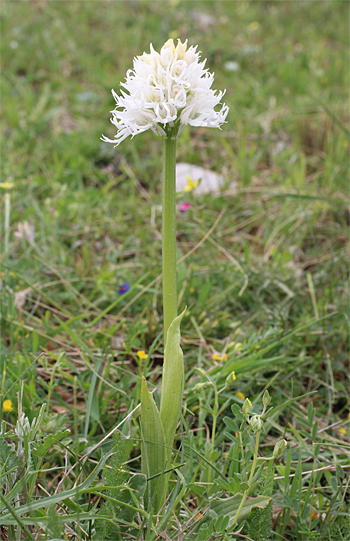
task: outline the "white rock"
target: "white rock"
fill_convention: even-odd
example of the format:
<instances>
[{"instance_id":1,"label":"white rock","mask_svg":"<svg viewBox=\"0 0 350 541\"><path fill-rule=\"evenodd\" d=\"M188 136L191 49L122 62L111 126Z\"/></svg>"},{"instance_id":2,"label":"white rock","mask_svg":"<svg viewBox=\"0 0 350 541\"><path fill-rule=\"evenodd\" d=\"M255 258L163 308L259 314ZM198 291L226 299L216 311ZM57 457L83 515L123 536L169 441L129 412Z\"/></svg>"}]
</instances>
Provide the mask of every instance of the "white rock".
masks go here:
<instances>
[{"instance_id":1,"label":"white rock","mask_svg":"<svg viewBox=\"0 0 350 541\"><path fill-rule=\"evenodd\" d=\"M214 193L220 193L226 185L224 177L216 172L208 170L198 166L185 163L176 163L176 189L178 192L182 192L187 184L187 177L191 177L192 181L200 180L199 185L195 188L193 193L197 194ZM234 182L232 182L228 187L230 191L236 189L238 185Z\"/></svg>"},{"instance_id":2,"label":"white rock","mask_svg":"<svg viewBox=\"0 0 350 541\"><path fill-rule=\"evenodd\" d=\"M238 71L240 67L239 63L235 61L227 61L224 65L224 69L231 72Z\"/></svg>"}]
</instances>

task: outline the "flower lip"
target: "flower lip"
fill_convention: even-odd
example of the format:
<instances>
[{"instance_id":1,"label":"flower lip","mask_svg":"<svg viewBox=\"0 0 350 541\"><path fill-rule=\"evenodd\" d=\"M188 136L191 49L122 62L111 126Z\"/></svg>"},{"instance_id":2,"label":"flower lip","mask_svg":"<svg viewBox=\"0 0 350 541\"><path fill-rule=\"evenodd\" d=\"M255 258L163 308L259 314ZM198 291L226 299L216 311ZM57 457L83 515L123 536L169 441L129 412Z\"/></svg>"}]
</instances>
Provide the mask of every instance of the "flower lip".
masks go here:
<instances>
[{"instance_id":1,"label":"flower lip","mask_svg":"<svg viewBox=\"0 0 350 541\"><path fill-rule=\"evenodd\" d=\"M102 141L113 143L117 146L130 135L132 137L149 129L159 136L167 136L170 130L173 136L179 134L185 125L195 126L218 127L225 123L228 112L228 108L224 103L219 111L215 111L215 107L219 105L225 92L212 90L214 76L205 67L205 60L200 62L200 54L197 50L197 46L188 48L187 40L183 43L179 39L176 48L172 38L164 44L159 54L150 44L150 52L134 58L133 68L127 71L125 82L121 83L122 88L120 97L112 90L113 96L116 102L116 106L112 113L111 121L117 128L117 135L112 140L102 135Z\"/></svg>"}]
</instances>

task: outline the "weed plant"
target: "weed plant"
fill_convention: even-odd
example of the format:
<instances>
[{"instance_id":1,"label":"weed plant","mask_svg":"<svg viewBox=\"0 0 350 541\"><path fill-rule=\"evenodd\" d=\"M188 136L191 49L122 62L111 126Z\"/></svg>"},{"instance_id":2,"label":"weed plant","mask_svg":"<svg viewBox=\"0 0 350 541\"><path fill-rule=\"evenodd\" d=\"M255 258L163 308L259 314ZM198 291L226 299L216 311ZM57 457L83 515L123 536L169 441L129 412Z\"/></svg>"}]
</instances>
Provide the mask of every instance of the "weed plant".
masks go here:
<instances>
[{"instance_id":1,"label":"weed plant","mask_svg":"<svg viewBox=\"0 0 350 541\"><path fill-rule=\"evenodd\" d=\"M349 132L347 124L349 75L349 5L344 2L183 2L62 2L41 0L33 3L3 1L1 9L3 73L2 77L1 238L1 329L0 538L9 540L94 541L127 539L207 541L217 539L329 541L349 539L349 433L347 273ZM228 186L217 195L178 194L178 203L192 202L187 212L178 212L177 254L178 310L188 307L182 322L182 346L185 364L184 405L172 455L169 497L158 518L145 498L146 478L141 472L138 410L143 375L151 388L159 389L164 347L160 277L161 214L160 209L161 140L146 132L116 150L98 141L106 126L106 112L114 107L109 92L124 78L132 57L152 44L158 49L169 37L190 38L190 45L199 43L218 88L227 88L225 99L231 111L223 130L185 129L178 141L178 161L199 165L223 174ZM243 498L245 494L240 521L234 521Z\"/></svg>"}]
</instances>

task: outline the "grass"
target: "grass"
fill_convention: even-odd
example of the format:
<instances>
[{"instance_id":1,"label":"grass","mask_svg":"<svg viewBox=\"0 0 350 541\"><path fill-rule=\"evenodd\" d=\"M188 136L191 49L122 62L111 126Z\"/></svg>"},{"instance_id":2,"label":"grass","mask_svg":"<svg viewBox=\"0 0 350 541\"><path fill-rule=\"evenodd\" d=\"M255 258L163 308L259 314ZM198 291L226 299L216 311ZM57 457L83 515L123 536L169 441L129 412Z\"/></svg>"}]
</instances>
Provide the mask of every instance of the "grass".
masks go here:
<instances>
[{"instance_id":1,"label":"grass","mask_svg":"<svg viewBox=\"0 0 350 541\"><path fill-rule=\"evenodd\" d=\"M186 370L186 466L181 469L186 486L175 508L182 526L192 520L211 495L227 488L222 477L214 475L214 485L203 484L209 471L200 456L219 464L226 480L234 477L234 461L227 465L231 447L223 417L231 415L231 404L242 404L241 392L258 408L263 391L268 387L274 407L302 394L306 396L269 417L260 452L269 454L281 436L290 443L276 466L273 494L274 539L346 539L345 517L348 501L349 394L348 389L348 166L349 6L342 2L68 2L39 2L2 3L2 183L13 183L12 189L2 188L1 315L1 349L2 399L12 400L13 412L1 412L8 432L14 427L21 407L32 423L44 402L48 405L34 440L48 443L34 453L36 474L28 463L21 468L4 444L17 438L1 439L2 514L11 513L12 519L0 519L4 539L37 539L96 539L94 516L102 505L103 467L93 468L112 450L112 437L100 442L118 424L129 437L117 464L140 472L137 414L122 422L140 401L141 376L159 388L163 353L160 233L160 181L162 141L148 132L115 148L100 141L100 135L114 136L108 112L114 107L110 89L118 90L133 57L153 45L157 50L171 35L198 44L215 76L215 88L227 88L225 100L231 109L224 130L186 129L179 139L177 159L220 172L238 185L235 193L223 192L217 197L191 195L192 208L178 215L178 266L179 310L188 307L181 330ZM234 388L220 394L214 454L210 454L213 390L193 394L195 384L203 381L194 368L203 367L220 388L232 369L237 374ZM26 220L35 231L34 241L14 235ZM64 493L81 486L75 498L43 500L57 491ZM176 521L169 518L166 534L176 540ZM227 361L213 361L212 352L227 353ZM119 297L118 287L127 281L132 289ZM18 505L32 505L31 513L18 514ZM142 363L135 353L142 348L149 355ZM231 61L238 62L239 71L228 71ZM61 434L59 445L49 434ZM203 539L214 535L209 525ZM97 446L81 464L75 463ZM67 512L73 515L63 528ZM179 203L189 195L179 194Z\"/></svg>"}]
</instances>

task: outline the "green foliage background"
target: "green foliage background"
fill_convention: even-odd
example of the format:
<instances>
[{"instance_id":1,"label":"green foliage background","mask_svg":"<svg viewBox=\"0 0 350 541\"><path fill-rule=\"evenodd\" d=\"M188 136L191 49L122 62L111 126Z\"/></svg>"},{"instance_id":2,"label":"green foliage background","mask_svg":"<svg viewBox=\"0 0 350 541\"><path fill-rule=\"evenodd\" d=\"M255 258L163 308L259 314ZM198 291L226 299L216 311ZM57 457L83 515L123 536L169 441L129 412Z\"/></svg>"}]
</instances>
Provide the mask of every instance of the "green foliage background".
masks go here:
<instances>
[{"instance_id":1,"label":"green foliage background","mask_svg":"<svg viewBox=\"0 0 350 541\"><path fill-rule=\"evenodd\" d=\"M344 450L349 445L347 364L348 360L348 300L349 36L349 3L338 1L307 2L159 1L62 2L42 1L1 3L1 99L2 113L1 180L1 349L2 397L13 401L13 412L1 414L13 426L17 418L17 394L23 380L22 408L31 421L45 401L50 412L42 428L43 435L71 428L70 466L139 403L141 375L159 387L163 352L161 291L160 286L160 181L162 141L148 132L115 148L100 141L101 133L113 138L108 112L115 107L110 88L118 91L134 56L148 50L150 42L158 50L170 36L198 44L209 70L215 72L214 88L226 89L225 101L231 109L224 130L185 129L178 142L178 161L199 165L223 174L227 183L235 182L238 188L221 192L217 197L179 194L179 203L190 200L193 207L178 216L178 258L194 251L178 266L179 310L188 307L181 327L186 374L185 399L197 429L190 438L191 446L204 454L213 419L206 406L213 401L212 390L199 397L190 393L198 378L193 367L202 366L220 386L233 369L236 374L236 386L220 398L242 404L238 392L255 401L268 386L275 406L296 395L315 391L312 400L318 411L314 422L306 416L311 398L293 404L270 422L264 442L268 452L279 438L286 437L293 445L291 472L296 470L301 450L303 472L311 469L309 457L302 444L319 422L313 440L321 444L318 467L336 463L347 466ZM314 494L313 506L323 512L333 497L330 471L313 478L322 489ZM133 417L125 453L135 460L130 468L140 472L138 423ZM333 530L344 512L345 492L339 492L334 505ZM56 445L44 459L52 466L64 464L63 449ZM218 421L217 452L228 452L221 412ZM34 242L14 234L26 220L35 232ZM279 533L298 539L292 512ZM46 472L39 481L51 492L52 474ZM118 296L118 287L127 281L132 288L125 296ZM227 362L213 362L212 352L227 353ZM135 353L142 348L149 355L142 363ZM5 229L6 198L9 211L9 229ZM187 465L189 480L197 467ZM274 494L285 490L275 483ZM220 216L210 235L201 241ZM282 462L276 473L285 474ZM33 485L36 498L43 494Z\"/></svg>"}]
</instances>

